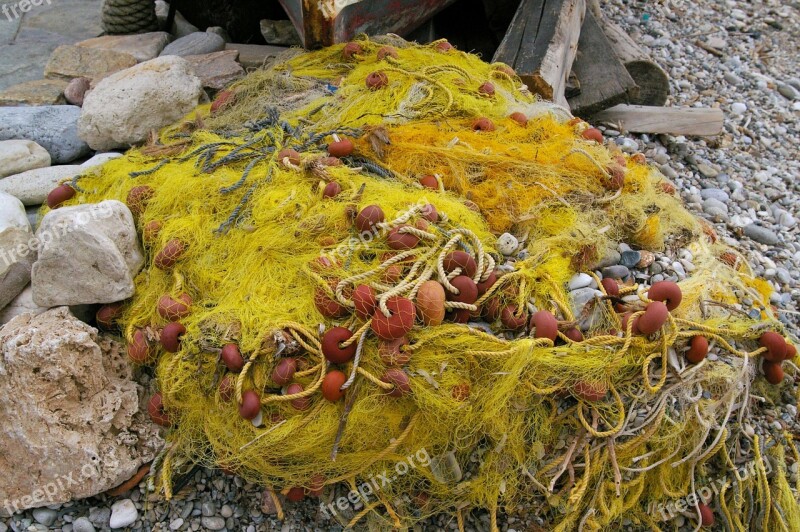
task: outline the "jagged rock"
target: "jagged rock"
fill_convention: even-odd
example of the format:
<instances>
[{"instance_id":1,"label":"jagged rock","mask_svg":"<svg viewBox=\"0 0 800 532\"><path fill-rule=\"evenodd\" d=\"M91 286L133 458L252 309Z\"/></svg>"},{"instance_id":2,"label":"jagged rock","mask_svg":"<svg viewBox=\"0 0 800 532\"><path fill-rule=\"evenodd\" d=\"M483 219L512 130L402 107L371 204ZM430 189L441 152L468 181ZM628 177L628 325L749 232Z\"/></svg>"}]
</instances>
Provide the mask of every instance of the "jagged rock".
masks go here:
<instances>
[{"instance_id":1,"label":"jagged rock","mask_svg":"<svg viewBox=\"0 0 800 532\"><path fill-rule=\"evenodd\" d=\"M94 150L102 151L134 145L145 141L150 131L159 129L180 119L198 104L203 93L201 81L194 73L190 64L180 57L170 56L153 59L108 77L98 83L95 88L86 95L78 127L80 135Z\"/></svg>"},{"instance_id":2,"label":"jagged rock","mask_svg":"<svg viewBox=\"0 0 800 532\"><path fill-rule=\"evenodd\" d=\"M0 107L0 140L24 139L36 142L50 153L53 164L65 164L85 155L90 151L88 146L78 135L78 122L81 112L80 107L67 105L55 105L53 106L25 107Z\"/></svg>"},{"instance_id":3,"label":"jagged rock","mask_svg":"<svg viewBox=\"0 0 800 532\"><path fill-rule=\"evenodd\" d=\"M77 47L84 47L98 49L109 50L128 54L132 56L139 62L147 61L159 56L164 47L171 42L172 38L167 32L151 32L149 33L130 35L108 35L87 40L77 43Z\"/></svg>"},{"instance_id":4,"label":"jagged rock","mask_svg":"<svg viewBox=\"0 0 800 532\"><path fill-rule=\"evenodd\" d=\"M48 213L42 220L35 236L40 242L39 256L32 269L32 283L35 303L42 306L74 305L117 302L131 297L134 292L133 279L143 265L144 258L139 244L132 214L125 204L115 200L108 200L97 204L87 204L59 208Z\"/></svg>"},{"instance_id":5,"label":"jagged rock","mask_svg":"<svg viewBox=\"0 0 800 532\"><path fill-rule=\"evenodd\" d=\"M0 192L0 308L4 307L16 297L30 282L32 265L36 258L36 243L23 205L16 197Z\"/></svg>"},{"instance_id":6,"label":"jagged rock","mask_svg":"<svg viewBox=\"0 0 800 532\"><path fill-rule=\"evenodd\" d=\"M245 75L244 70L236 60L240 52L233 50L226 50L209 54L186 56L185 58L192 66L196 75L200 78L204 87L215 89L221 89Z\"/></svg>"},{"instance_id":7,"label":"jagged rock","mask_svg":"<svg viewBox=\"0 0 800 532\"><path fill-rule=\"evenodd\" d=\"M133 476L141 465L153 459L162 441L146 413L144 390L131 380L131 370L121 345L108 337L98 336L97 330L74 318L64 306L36 316L24 315L15 318L0 330L0 423L5 428L0 435L0 499L7 509L18 510L61 503L96 495L116 486Z\"/></svg>"},{"instance_id":8,"label":"jagged rock","mask_svg":"<svg viewBox=\"0 0 800 532\"><path fill-rule=\"evenodd\" d=\"M0 178L24 172L36 168L49 167L51 163L50 154L43 148L35 142L27 140L8 140L6 141L0 141Z\"/></svg>"},{"instance_id":9,"label":"jagged rock","mask_svg":"<svg viewBox=\"0 0 800 532\"><path fill-rule=\"evenodd\" d=\"M61 105L65 103L64 91L68 82L61 80L49 80L45 79L24 82L11 86L0 92L0 106L31 106L54 105Z\"/></svg>"},{"instance_id":10,"label":"jagged rock","mask_svg":"<svg viewBox=\"0 0 800 532\"><path fill-rule=\"evenodd\" d=\"M69 80L81 77L89 78L95 82L112 74L135 65L138 61L130 54L103 49L70 45L61 45L53 52L45 68L44 74L46 78Z\"/></svg>"},{"instance_id":11,"label":"jagged rock","mask_svg":"<svg viewBox=\"0 0 800 532\"><path fill-rule=\"evenodd\" d=\"M0 180L0 192L4 192L18 198L25 206L34 206L43 204L47 196L62 180L71 178L82 173L85 169L79 165L61 165L35 169L20 173Z\"/></svg>"}]
</instances>

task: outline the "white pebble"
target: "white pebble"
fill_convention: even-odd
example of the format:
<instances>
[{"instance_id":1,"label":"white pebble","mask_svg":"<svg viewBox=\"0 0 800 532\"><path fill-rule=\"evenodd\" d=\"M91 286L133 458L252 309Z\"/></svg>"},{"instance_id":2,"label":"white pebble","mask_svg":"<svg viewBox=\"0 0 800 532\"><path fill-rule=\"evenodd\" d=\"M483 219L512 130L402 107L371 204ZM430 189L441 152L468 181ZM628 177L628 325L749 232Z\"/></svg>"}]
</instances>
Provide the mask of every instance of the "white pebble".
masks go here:
<instances>
[{"instance_id":1,"label":"white pebble","mask_svg":"<svg viewBox=\"0 0 800 532\"><path fill-rule=\"evenodd\" d=\"M747 110L747 105L744 103L740 102L736 102L731 105L731 112L736 115L740 115L744 114Z\"/></svg>"},{"instance_id":2,"label":"white pebble","mask_svg":"<svg viewBox=\"0 0 800 532\"><path fill-rule=\"evenodd\" d=\"M570 291L571 291L590 286L594 280L591 276L585 273L576 273L569 281L568 286Z\"/></svg>"},{"instance_id":3,"label":"white pebble","mask_svg":"<svg viewBox=\"0 0 800 532\"><path fill-rule=\"evenodd\" d=\"M497 241L498 251L506 256L510 256L516 251L519 246L519 242L517 238L513 235L509 233L505 233L498 237Z\"/></svg>"},{"instance_id":4,"label":"white pebble","mask_svg":"<svg viewBox=\"0 0 800 532\"><path fill-rule=\"evenodd\" d=\"M123 528L131 525L138 519L138 512L132 500L128 499L124 499L116 502L112 505L109 526L113 529Z\"/></svg>"}]
</instances>

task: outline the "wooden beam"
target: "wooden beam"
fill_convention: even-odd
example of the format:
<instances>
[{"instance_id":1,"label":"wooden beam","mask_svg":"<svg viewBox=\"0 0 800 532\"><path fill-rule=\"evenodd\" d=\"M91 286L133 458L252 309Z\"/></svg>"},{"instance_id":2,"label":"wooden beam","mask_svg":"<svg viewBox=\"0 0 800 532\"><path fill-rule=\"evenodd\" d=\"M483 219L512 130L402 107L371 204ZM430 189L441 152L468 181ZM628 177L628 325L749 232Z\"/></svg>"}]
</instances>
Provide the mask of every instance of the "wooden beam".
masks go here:
<instances>
[{"instance_id":1,"label":"wooden beam","mask_svg":"<svg viewBox=\"0 0 800 532\"><path fill-rule=\"evenodd\" d=\"M567 79L577 52L577 47L586 7L585 0L523 0L520 5L503 40L493 58L493 62L502 62L514 68L520 77L532 91L567 108L568 106L564 93Z\"/></svg>"},{"instance_id":2,"label":"wooden beam","mask_svg":"<svg viewBox=\"0 0 800 532\"><path fill-rule=\"evenodd\" d=\"M670 92L669 79L665 71L653 60L649 54L636 44L622 28L607 19L603 14L598 0L589 0L588 8L596 18L616 54L625 66L628 72L639 88L638 94L631 98L630 104L661 106L665 104Z\"/></svg>"},{"instance_id":3,"label":"wooden beam","mask_svg":"<svg viewBox=\"0 0 800 532\"><path fill-rule=\"evenodd\" d=\"M600 112L592 117L592 123L605 123L624 131L640 133L681 135L692 136L712 136L720 134L723 129L723 114L720 108L668 107L629 105L622 104Z\"/></svg>"},{"instance_id":4,"label":"wooden beam","mask_svg":"<svg viewBox=\"0 0 800 532\"><path fill-rule=\"evenodd\" d=\"M638 87L614 51L592 12L587 11L579 39L577 57L573 65L573 70L580 83L580 93L568 99L571 111L575 115L583 117L589 116L619 103L626 103L638 94Z\"/></svg>"}]
</instances>

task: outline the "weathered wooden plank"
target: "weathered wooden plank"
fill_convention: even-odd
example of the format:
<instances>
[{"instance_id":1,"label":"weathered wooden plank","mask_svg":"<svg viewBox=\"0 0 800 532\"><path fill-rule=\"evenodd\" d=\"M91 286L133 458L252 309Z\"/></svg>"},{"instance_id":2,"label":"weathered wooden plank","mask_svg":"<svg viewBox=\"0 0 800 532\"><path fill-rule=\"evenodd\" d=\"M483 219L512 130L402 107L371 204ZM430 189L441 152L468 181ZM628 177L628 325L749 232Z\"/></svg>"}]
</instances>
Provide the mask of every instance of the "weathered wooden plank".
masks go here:
<instances>
[{"instance_id":1,"label":"weathered wooden plank","mask_svg":"<svg viewBox=\"0 0 800 532\"><path fill-rule=\"evenodd\" d=\"M669 79L665 71L642 48L637 45L625 31L602 15L599 0L589 0L588 8L594 15L615 52L639 88L638 95L634 95L629 103L633 104L658 106L665 104L669 95Z\"/></svg>"},{"instance_id":2,"label":"weathered wooden plank","mask_svg":"<svg viewBox=\"0 0 800 532\"><path fill-rule=\"evenodd\" d=\"M565 107L569 106L564 95L566 80L577 52L577 45L586 8L585 0L523 0L516 13L507 33L494 57L494 61L503 62L513 67L521 78L532 91Z\"/></svg>"},{"instance_id":3,"label":"weathered wooden plank","mask_svg":"<svg viewBox=\"0 0 800 532\"><path fill-rule=\"evenodd\" d=\"M720 134L723 129L723 114L720 108L669 107L647 106L620 104L597 114L592 117L592 123L606 123L625 131L641 133L682 135L693 136L712 136Z\"/></svg>"},{"instance_id":4,"label":"weathered wooden plank","mask_svg":"<svg viewBox=\"0 0 800 532\"><path fill-rule=\"evenodd\" d=\"M589 116L619 103L627 103L638 91L636 84L614 51L592 12L587 10L578 45L578 53L572 68L580 83L580 93L567 99L573 114L584 117Z\"/></svg>"}]
</instances>

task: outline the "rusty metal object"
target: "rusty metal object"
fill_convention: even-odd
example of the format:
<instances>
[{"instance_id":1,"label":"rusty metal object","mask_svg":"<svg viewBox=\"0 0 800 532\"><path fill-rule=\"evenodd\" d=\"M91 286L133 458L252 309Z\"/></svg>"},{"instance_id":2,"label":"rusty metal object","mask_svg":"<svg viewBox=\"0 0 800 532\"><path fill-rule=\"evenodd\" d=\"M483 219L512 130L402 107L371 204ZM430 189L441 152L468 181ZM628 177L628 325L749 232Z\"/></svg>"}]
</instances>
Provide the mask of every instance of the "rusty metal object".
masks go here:
<instances>
[{"instance_id":1,"label":"rusty metal object","mask_svg":"<svg viewBox=\"0 0 800 532\"><path fill-rule=\"evenodd\" d=\"M306 49L313 49L351 40L355 36L362 33L373 35L388 33L405 35L422 25L454 0L362 0L345 6L338 11L334 0L279 0L300 35Z\"/></svg>"}]
</instances>

